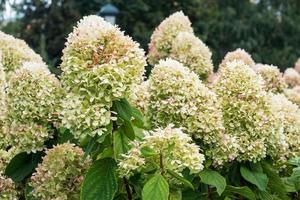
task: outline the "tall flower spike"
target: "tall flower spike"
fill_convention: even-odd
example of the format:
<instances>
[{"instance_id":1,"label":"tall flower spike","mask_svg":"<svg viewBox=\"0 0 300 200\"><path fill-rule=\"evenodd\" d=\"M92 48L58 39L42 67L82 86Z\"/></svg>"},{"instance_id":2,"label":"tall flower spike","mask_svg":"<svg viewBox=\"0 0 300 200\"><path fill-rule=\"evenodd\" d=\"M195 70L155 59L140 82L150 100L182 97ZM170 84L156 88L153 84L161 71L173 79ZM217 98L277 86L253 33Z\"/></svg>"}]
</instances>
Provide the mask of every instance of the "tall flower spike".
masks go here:
<instances>
[{"instance_id":1,"label":"tall flower spike","mask_svg":"<svg viewBox=\"0 0 300 200\"><path fill-rule=\"evenodd\" d=\"M286 69L283 76L286 84L290 87L294 87L298 85L300 85L300 75L296 70L292 68L287 68L289 69Z\"/></svg>"},{"instance_id":2,"label":"tall flower spike","mask_svg":"<svg viewBox=\"0 0 300 200\"><path fill-rule=\"evenodd\" d=\"M149 97L146 115L147 117L154 127L164 127L172 122L177 127L183 127L185 132L199 139L202 139L209 147L214 149L216 144L221 145L225 142L224 138L226 138L223 125L222 114L216 94L203 85L196 74L185 67L180 63L171 59L166 60L162 60L155 66L149 79ZM235 151L231 145L227 145L227 156L233 158L235 153Z\"/></svg>"},{"instance_id":3,"label":"tall flower spike","mask_svg":"<svg viewBox=\"0 0 300 200\"><path fill-rule=\"evenodd\" d=\"M244 64L245 64L251 67L255 67L255 63L252 58L250 54L245 51L245 50L239 48L231 52L229 52L227 53L222 61L219 66L219 69L221 69L226 66L228 62L233 62L231 61L238 60L244 62Z\"/></svg>"},{"instance_id":4,"label":"tall flower spike","mask_svg":"<svg viewBox=\"0 0 300 200\"><path fill-rule=\"evenodd\" d=\"M16 187L13 181L9 178L4 177L1 173L0 175L0 199L3 200L17 200L19 199L17 189L16 191Z\"/></svg>"},{"instance_id":5,"label":"tall flower spike","mask_svg":"<svg viewBox=\"0 0 300 200\"><path fill-rule=\"evenodd\" d=\"M196 145L192 143L192 139L189 135L184 134L180 128L175 128L171 125L169 125L164 129L157 128L153 131L145 132L145 136L143 141L136 141L133 143L133 147L122 159L119 164L120 176L125 177L129 177L136 172L142 172L145 167L151 165L154 163L163 163L164 170L173 170L180 174L185 168L189 169L191 173L198 173L204 168L203 164L204 160L204 156L200 152L200 148ZM142 151L144 149L151 149L156 155L150 156L152 157L143 156Z\"/></svg>"},{"instance_id":6,"label":"tall flower spike","mask_svg":"<svg viewBox=\"0 0 300 200\"><path fill-rule=\"evenodd\" d=\"M270 92L279 93L283 92L283 91L287 86L284 81L283 76L278 67L272 65L262 64L257 64L252 68L260 75L261 75L264 80L265 90Z\"/></svg>"},{"instance_id":7,"label":"tall flower spike","mask_svg":"<svg viewBox=\"0 0 300 200\"><path fill-rule=\"evenodd\" d=\"M224 124L227 133L236 137L238 142L240 145L238 159L240 161L244 161L246 160L255 162L260 160L266 156L270 148L277 138L271 137L278 132L280 128L278 124L277 118L274 117L270 109L267 99L268 96L264 90L264 82L261 77L255 73L253 69L252 69L242 61L235 60L231 62L227 62L220 72L220 76L218 81L214 88L214 89L219 97L223 114Z\"/></svg>"},{"instance_id":8,"label":"tall flower spike","mask_svg":"<svg viewBox=\"0 0 300 200\"><path fill-rule=\"evenodd\" d=\"M146 63L143 50L138 47L140 46L116 27L106 22L100 17L92 15L85 17L79 21L73 32L69 34L65 49L63 50L63 54L61 68L63 72L61 77L64 87L69 95L64 99L62 117L64 126L70 128L72 132L77 138L88 134L92 136L103 133L105 127L109 122L111 118L110 108L113 101L122 98L127 98L131 95L132 88L141 83L143 79L144 67Z\"/></svg>"},{"instance_id":9,"label":"tall flower spike","mask_svg":"<svg viewBox=\"0 0 300 200\"><path fill-rule=\"evenodd\" d=\"M12 36L4 33L0 31L0 46L1 58L2 56L1 62L4 68L4 71L9 74L22 66L23 62L33 62L42 63L42 58L37 54L22 40L15 38Z\"/></svg>"},{"instance_id":10,"label":"tall flower spike","mask_svg":"<svg viewBox=\"0 0 300 200\"><path fill-rule=\"evenodd\" d=\"M81 148L75 146L69 143L64 144L58 145L47 151L42 163L36 168L36 172L32 176L29 185L34 188L31 194L37 199L43 200L56 199L60 199L64 200L71 199L80 199L80 190L83 179L83 176L91 164L89 158L84 161L82 160L84 153Z\"/></svg>"},{"instance_id":11,"label":"tall flower spike","mask_svg":"<svg viewBox=\"0 0 300 200\"><path fill-rule=\"evenodd\" d=\"M182 63L191 70L193 71L200 76L202 80L206 80L211 73L213 73L213 65L211 57L212 57L212 54L208 47L198 38L192 33L188 32L180 32L177 36L172 43L172 45L170 57Z\"/></svg>"},{"instance_id":12,"label":"tall flower spike","mask_svg":"<svg viewBox=\"0 0 300 200\"><path fill-rule=\"evenodd\" d=\"M159 26L156 28L151 37L151 40L149 45L149 49L148 60L151 65L155 65L160 59L164 59L168 57L170 54L172 48L172 44L175 38L178 34L180 32L186 32L193 33L193 30L191 26L191 23L188 17L184 15L182 11L174 13L161 22Z\"/></svg>"}]
</instances>

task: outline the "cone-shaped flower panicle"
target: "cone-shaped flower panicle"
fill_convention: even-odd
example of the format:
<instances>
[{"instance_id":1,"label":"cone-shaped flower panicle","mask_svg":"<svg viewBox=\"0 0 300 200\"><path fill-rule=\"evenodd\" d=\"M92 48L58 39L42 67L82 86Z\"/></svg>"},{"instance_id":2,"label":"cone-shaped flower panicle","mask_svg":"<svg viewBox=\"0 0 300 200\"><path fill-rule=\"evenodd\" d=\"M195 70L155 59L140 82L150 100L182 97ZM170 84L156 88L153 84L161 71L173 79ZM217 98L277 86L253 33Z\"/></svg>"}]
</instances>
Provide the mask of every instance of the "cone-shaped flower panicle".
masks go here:
<instances>
[{"instance_id":1,"label":"cone-shaped flower panicle","mask_svg":"<svg viewBox=\"0 0 300 200\"><path fill-rule=\"evenodd\" d=\"M213 65L211 57L212 57L212 54L208 47L198 38L192 33L188 32L180 32L174 40L172 44L172 47L170 57L182 63L191 70L198 74L202 80L206 80L211 73L213 73Z\"/></svg>"},{"instance_id":2,"label":"cone-shaped flower panicle","mask_svg":"<svg viewBox=\"0 0 300 200\"><path fill-rule=\"evenodd\" d=\"M255 162L262 159L267 155L269 144L274 143L271 136L278 131L277 118L273 117L267 99L267 94L264 90L264 82L260 75L257 75L253 69L252 69L242 61L238 60L235 60L231 62L227 62L220 72L220 76L218 81L214 88L220 100L223 113L224 124L227 133L237 138L238 142L240 145L238 160L243 161L247 160Z\"/></svg>"},{"instance_id":3,"label":"cone-shaped flower panicle","mask_svg":"<svg viewBox=\"0 0 300 200\"><path fill-rule=\"evenodd\" d=\"M230 138L225 135L223 125L222 114L218 100L214 92L210 90L203 84L201 82L196 74L180 63L171 59L162 60L155 66L149 79L149 97L146 115L147 117L154 127L164 127L170 123L172 123L177 127L183 127L185 132L199 139L203 140L205 144L209 145L209 148L215 149L215 145L217 144L221 146L229 141L224 141ZM220 152L227 148L226 153L227 157L231 159L235 157L234 143L233 145L228 145L221 150L222 147L218 148ZM212 152L209 154L217 154L216 152Z\"/></svg>"},{"instance_id":4,"label":"cone-shaped flower panicle","mask_svg":"<svg viewBox=\"0 0 300 200\"><path fill-rule=\"evenodd\" d=\"M15 38L12 36L4 33L0 31L0 46L1 62L4 68L4 71L9 74L10 72L14 72L14 71L22 66L23 62L35 62L42 63L42 58L31 49L23 40Z\"/></svg>"},{"instance_id":5,"label":"cone-shaped flower panicle","mask_svg":"<svg viewBox=\"0 0 300 200\"><path fill-rule=\"evenodd\" d=\"M29 184L33 189L31 194L37 199L43 200L56 199L61 199L65 200L70 199L80 199L80 190L84 175L90 165L90 159L83 160L84 153L82 149L73 145L69 143L59 145L55 146L51 149L47 150L42 162L36 169L36 172L32 175L31 180Z\"/></svg>"},{"instance_id":6,"label":"cone-shaped flower panicle","mask_svg":"<svg viewBox=\"0 0 300 200\"><path fill-rule=\"evenodd\" d=\"M285 83L290 87L294 87L300 85L300 75L296 70L292 68L287 68L289 69L286 69L283 76L284 78Z\"/></svg>"},{"instance_id":7,"label":"cone-shaped flower panicle","mask_svg":"<svg viewBox=\"0 0 300 200\"><path fill-rule=\"evenodd\" d=\"M231 62L235 60L238 60L243 62L250 67L255 67L255 63L250 54L245 51L245 50L239 48L231 52L228 52L223 59L219 66L219 69L221 69L228 64L227 63L227 62Z\"/></svg>"},{"instance_id":8,"label":"cone-shaped flower panicle","mask_svg":"<svg viewBox=\"0 0 300 200\"><path fill-rule=\"evenodd\" d=\"M281 93L287 86L284 81L283 76L278 67L272 65L262 64L256 64L254 68L253 68L263 79L265 83L265 90L270 92L277 93Z\"/></svg>"},{"instance_id":9,"label":"cone-shaped flower panicle","mask_svg":"<svg viewBox=\"0 0 300 200\"><path fill-rule=\"evenodd\" d=\"M146 63L143 50L138 47L140 46L128 36L126 36L117 27L110 24L100 17L92 15L85 17L79 21L77 25L69 36L63 54L61 68L63 72L61 77L64 87L68 93L63 103L62 121L64 126L70 128L72 132L77 138L87 133L91 135L102 134L105 126L109 123L111 115L110 110L113 101L122 98L127 98L131 95L132 88L141 83L143 79L144 67Z\"/></svg>"},{"instance_id":10,"label":"cone-shaped flower panicle","mask_svg":"<svg viewBox=\"0 0 300 200\"><path fill-rule=\"evenodd\" d=\"M149 49L148 60L151 65L155 65L160 59L164 59L168 57L169 57L172 47L173 42L177 35L181 32L186 32L193 33L193 30L191 26L191 23L188 17L184 15L182 11L174 13L161 22L159 26L156 28L151 37L151 40L149 45Z\"/></svg>"},{"instance_id":11,"label":"cone-shaped flower panicle","mask_svg":"<svg viewBox=\"0 0 300 200\"><path fill-rule=\"evenodd\" d=\"M145 166L151 166L153 163L162 164L159 166L165 168L161 170L172 170L180 174L185 168L189 169L191 173L198 173L204 168L203 164L204 160L204 155L200 153L200 148L192 142L192 138L186 134L179 128L175 128L171 125L169 125L164 129L158 128L153 131L145 132L145 138L141 141L134 141L132 149L125 155L123 157L119 164L119 171L120 176L125 177L129 177L136 172L143 172L143 169L148 168ZM153 156L144 156L143 151L147 149L153 153Z\"/></svg>"}]
</instances>

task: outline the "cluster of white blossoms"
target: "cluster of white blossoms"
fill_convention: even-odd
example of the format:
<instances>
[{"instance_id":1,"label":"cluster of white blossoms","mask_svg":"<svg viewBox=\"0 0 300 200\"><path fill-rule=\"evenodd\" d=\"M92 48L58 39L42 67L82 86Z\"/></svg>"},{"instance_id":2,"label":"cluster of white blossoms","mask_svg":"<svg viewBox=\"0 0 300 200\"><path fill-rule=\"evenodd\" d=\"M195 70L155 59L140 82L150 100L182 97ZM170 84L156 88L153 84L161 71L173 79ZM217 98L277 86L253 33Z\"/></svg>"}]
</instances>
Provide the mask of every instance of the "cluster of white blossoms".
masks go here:
<instances>
[{"instance_id":1,"label":"cluster of white blossoms","mask_svg":"<svg viewBox=\"0 0 300 200\"><path fill-rule=\"evenodd\" d=\"M255 63L252 58L250 54L245 51L245 50L239 48L234 51L230 52L229 52L226 54L219 66L219 70L220 70L224 67L226 67L228 62L233 62L231 61L238 60L244 62L244 64L245 64L252 68L253 67L255 67Z\"/></svg>"},{"instance_id":2,"label":"cluster of white blossoms","mask_svg":"<svg viewBox=\"0 0 300 200\"><path fill-rule=\"evenodd\" d=\"M36 168L36 172L32 175L31 180L29 184L33 189L31 195L37 199L42 200L57 199L61 200L76 199L80 199L80 189L83 179L84 175L91 164L91 160L89 159L83 160L84 153L82 149L72 144L68 143L65 143L60 145L54 146L53 148L46 151L46 155L43 159L42 163Z\"/></svg>"},{"instance_id":3,"label":"cluster of white blossoms","mask_svg":"<svg viewBox=\"0 0 300 200\"><path fill-rule=\"evenodd\" d=\"M149 48L148 60L151 65L155 65L159 60L167 58L170 54L172 47L172 45L174 40L180 32L184 32L193 33L193 30L191 26L191 23L188 17L184 15L182 11L178 12L176 12L171 15L161 22L159 26L156 28L151 37Z\"/></svg>"},{"instance_id":4,"label":"cluster of white blossoms","mask_svg":"<svg viewBox=\"0 0 300 200\"><path fill-rule=\"evenodd\" d=\"M171 123L178 127L183 127L184 131L198 139L202 140L206 146L205 148L207 155L214 158L216 164L220 164L225 161L232 160L235 158L237 152L236 144L234 142L235 139L229 137L225 134L222 119L222 113L216 95L203 84L201 82L198 76L187 68L177 61L170 59L162 60L154 67L147 83L147 89L143 89L146 91L147 100L142 103L145 116L149 121L153 127L164 127ZM144 91L138 91L142 93Z\"/></svg>"},{"instance_id":5,"label":"cluster of white blossoms","mask_svg":"<svg viewBox=\"0 0 300 200\"><path fill-rule=\"evenodd\" d=\"M295 88L287 89L285 90L284 93L288 99L297 105L298 105L299 109L300 107L300 85L298 86L293 87Z\"/></svg>"},{"instance_id":6,"label":"cluster of white blossoms","mask_svg":"<svg viewBox=\"0 0 300 200\"><path fill-rule=\"evenodd\" d=\"M11 179L4 176L0 174L0 199L3 200L19 200L18 193L16 187L16 186L12 180Z\"/></svg>"},{"instance_id":7,"label":"cluster of white blossoms","mask_svg":"<svg viewBox=\"0 0 300 200\"><path fill-rule=\"evenodd\" d=\"M253 68L263 79L265 83L264 82L265 90L267 91L275 93L280 93L284 91L284 90L287 86L280 71L278 67L272 65L262 64L256 64Z\"/></svg>"},{"instance_id":8,"label":"cluster of white blossoms","mask_svg":"<svg viewBox=\"0 0 300 200\"><path fill-rule=\"evenodd\" d=\"M130 98L130 103L134 105L137 108L143 113L144 113L148 112L146 111L148 103L149 97L149 90L148 92L149 86L149 82L148 80L143 82L139 85L137 85L133 88L132 95Z\"/></svg>"},{"instance_id":9,"label":"cluster of white blossoms","mask_svg":"<svg viewBox=\"0 0 300 200\"><path fill-rule=\"evenodd\" d=\"M63 91L57 78L52 74L50 72L45 64L39 63L26 62L18 69L12 73L8 82L7 95L7 104L6 123L4 127L4 131L11 147L17 148L21 151L31 152L35 152L44 148L44 142L50 138L52 134L51 130L47 130L53 126L58 126L59 122L60 102L63 95Z\"/></svg>"},{"instance_id":10,"label":"cluster of white blossoms","mask_svg":"<svg viewBox=\"0 0 300 200\"><path fill-rule=\"evenodd\" d=\"M287 145L287 149L285 151L281 151L279 155L283 157L290 158L298 156L299 158L300 154L300 140L299 142L300 134L300 110L298 106L294 104L290 101L282 94L276 94L278 95L273 95L272 99L272 108L274 112L274 115L276 115L280 117L280 121L278 121L282 124L284 136L284 137L286 137L281 139L286 141Z\"/></svg>"},{"instance_id":11,"label":"cluster of white blossoms","mask_svg":"<svg viewBox=\"0 0 300 200\"><path fill-rule=\"evenodd\" d=\"M205 159L203 154L200 153L200 148L194 144L192 138L186 134L179 128L174 128L172 124L163 129L158 128L153 131L145 132L145 136L142 141L134 141L132 149L128 153L124 155L122 159L119 163L119 173L121 177L129 177L136 172L141 172L149 166L155 166L163 171L170 170L180 173L186 168L190 170L190 173L198 173L204 168L203 163ZM152 155L147 155L142 151L150 151Z\"/></svg>"},{"instance_id":12,"label":"cluster of white blossoms","mask_svg":"<svg viewBox=\"0 0 300 200\"><path fill-rule=\"evenodd\" d=\"M293 68L289 68L285 70L283 77L285 81L286 84L290 87L294 87L298 85L300 85L300 74Z\"/></svg>"},{"instance_id":13,"label":"cluster of white blossoms","mask_svg":"<svg viewBox=\"0 0 300 200\"><path fill-rule=\"evenodd\" d=\"M268 102L268 96L264 89L264 82L261 76L257 75L254 70L249 67L245 62L239 60L235 60L231 62L227 62L220 72L220 76L218 81L214 88L215 91L219 97L223 114L224 125L227 133L237 138L239 146L239 154L236 160L243 161L251 161L255 162L260 160L268 154L273 154L274 148L278 144L277 140L280 136L280 126L278 122L278 118L273 115L271 108Z\"/></svg>"},{"instance_id":14,"label":"cluster of white blossoms","mask_svg":"<svg viewBox=\"0 0 300 200\"><path fill-rule=\"evenodd\" d=\"M192 33L188 32L180 32L174 40L172 44L172 48L171 50L170 57L180 62L194 72L199 75L202 80L206 80L211 73L212 75L213 71L212 54L208 47L198 38Z\"/></svg>"},{"instance_id":15,"label":"cluster of white blossoms","mask_svg":"<svg viewBox=\"0 0 300 200\"><path fill-rule=\"evenodd\" d=\"M2 58L1 61L2 66L3 64L4 71L8 74L9 74L22 66L24 62L34 62L41 63L43 62L41 57L37 54L22 40L15 38L12 36L4 33L0 31L0 53Z\"/></svg>"},{"instance_id":16,"label":"cluster of white blossoms","mask_svg":"<svg viewBox=\"0 0 300 200\"><path fill-rule=\"evenodd\" d=\"M162 59L171 58L176 60L182 63L193 71L200 76L201 79L206 80L213 71L212 54L208 47L198 38L194 35L189 18L180 11L175 13L171 15L163 21L161 23L154 32L151 37L151 41L149 45L149 50L148 59L150 64L154 65L158 63Z\"/></svg>"},{"instance_id":17,"label":"cluster of white blossoms","mask_svg":"<svg viewBox=\"0 0 300 200\"><path fill-rule=\"evenodd\" d=\"M105 21L100 17L92 15L82 18L69 36L63 54L61 68L63 72L61 77L63 85L68 94L63 102L62 121L63 126L69 128L76 138L80 137L87 134L93 136L97 134L101 135L105 129L104 127L109 124L111 117L110 109L113 101L122 98L128 98L130 95L134 86L141 83L143 79L144 67L146 63L143 50L139 48L139 44L133 41L129 36L125 36L118 28Z\"/></svg>"}]
</instances>

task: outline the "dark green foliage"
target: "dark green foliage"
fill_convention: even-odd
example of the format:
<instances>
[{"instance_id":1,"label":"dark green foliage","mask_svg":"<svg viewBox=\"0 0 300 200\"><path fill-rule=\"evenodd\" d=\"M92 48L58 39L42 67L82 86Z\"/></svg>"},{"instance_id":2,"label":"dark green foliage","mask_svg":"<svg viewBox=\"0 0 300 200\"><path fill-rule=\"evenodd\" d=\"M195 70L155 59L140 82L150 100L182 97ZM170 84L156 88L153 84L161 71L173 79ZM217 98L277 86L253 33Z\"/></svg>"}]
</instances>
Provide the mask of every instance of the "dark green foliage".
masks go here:
<instances>
[{"instance_id":1,"label":"dark green foliage","mask_svg":"<svg viewBox=\"0 0 300 200\"><path fill-rule=\"evenodd\" d=\"M213 52L213 59L216 67L226 53L240 47L252 54L255 61L264 63L277 65L282 69L293 66L294 63L300 55L300 48L298 48L300 41L299 35L300 29L300 2L297 0L281 1L261 0L259 4L253 4L248 0L170 0L166 1L154 0L112 0L111 2L121 10L116 23L128 34L132 36L146 50L152 33L157 25L166 17L175 11L182 10L185 14L189 16L196 34L208 45ZM46 0L27 0L19 6L15 6L24 17L16 21L10 22L3 28L6 32L20 37L24 39L53 66L57 66L60 62L61 52L64 46L65 39L76 23L83 15L96 14L107 1L103 0L53 0L49 6Z\"/></svg>"}]
</instances>

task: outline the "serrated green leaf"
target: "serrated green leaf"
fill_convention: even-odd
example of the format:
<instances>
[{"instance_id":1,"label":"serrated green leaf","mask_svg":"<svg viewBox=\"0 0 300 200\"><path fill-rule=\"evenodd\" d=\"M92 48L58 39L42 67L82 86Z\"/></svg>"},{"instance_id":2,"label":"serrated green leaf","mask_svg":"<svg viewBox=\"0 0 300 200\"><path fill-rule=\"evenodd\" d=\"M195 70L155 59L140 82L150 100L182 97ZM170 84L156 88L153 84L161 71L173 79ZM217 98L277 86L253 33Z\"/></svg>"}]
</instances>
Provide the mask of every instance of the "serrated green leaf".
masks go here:
<instances>
[{"instance_id":1,"label":"serrated green leaf","mask_svg":"<svg viewBox=\"0 0 300 200\"><path fill-rule=\"evenodd\" d=\"M119 99L121 100L117 100L113 102L113 109L116 113L117 111L117 116L124 120L125 121L131 121L132 113L132 109L130 105L126 99Z\"/></svg>"},{"instance_id":2,"label":"serrated green leaf","mask_svg":"<svg viewBox=\"0 0 300 200\"><path fill-rule=\"evenodd\" d=\"M156 174L149 180L148 180L144 186L142 193L142 199L145 200L168 200L169 194L169 186L167 182L164 177L160 174Z\"/></svg>"},{"instance_id":3,"label":"serrated green leaf","mask_svg":"<svg viewBox=\"0 0 300 200\"><path fill-rule=\"evenodd\" d=\"M228 185L225 190L224 193L229 194L231 193L238 194L250 200L256 200L255 193L248 187L247 186L239 187L230 186Z\"/></svg>"},{"instance_id":4,"label":"serrated green leaf","mask_svg":"<svg viewBox=\"0 0 300 200\"><path fill-rule=\"evenodd\" d=\"M144 122L144 118L142 114L137 108L133 107L131 107L132 111L132 115L134 118L133 122L135 126L140 127L138 128L143 128L145 127Z\"/></svg>"},{"instance_id":5,"label":"serrated green leaf","mask_svg":"<svg viewBox=\"0 0 300 200\"><path fill-rule=\"evenodd\" d=\"M116 171L116 165L115 161L111 158L104 158L106 159L97 160L91 167L86 174L82 185L80 199L83 200L93 200L97 199L106 200L111 200L113 199L118 187L117 188Z\"/></svg>"},{"instance_id":6,"label":"serrated green leaf","mask_svg":"<svg viewBox=\"0 0 300 200\"><path fill-rule=\"evenodd\" d=\"M114 149L114 155L116 159L118 159L122 156L121 155L126 153L130 148L130 141L129 139L123 132L119 131L115 131L114 134L114 145L113 143Z\"/></svg>"},{"instance_id":7,"label":"serrated green leaf","mask_svg":"<svg viewBox=\"0 0 300 200\"><path fill-rule=\"evenodd\" d=\"M241 166L240 171L241 174L244 179L251 183L255 185L262 191L266 191L266 190L268 183L268 179L267 175L261 172L257 171L253 171L243 166Z\"/></svg>"},{"instance_id":8,"label":"serrated green leaf","mask_svg":"<svg viewBox=\"0 0 300 200\"><path fill-rule=\"evenodd\" d=\"M12 179L12 180L16 182L20 182L21 181L32 173L37 166L38 164L41 160L42 155L40 152L33 154L28 154L24 152L15 156L10 162L6 168L5 173L5 175Z\"/></svg>"},{"instance_id":9,"label":"serrated green leaf","mask_svg":"<svg viewBox=\"0 0 300 200\"><path fill-rule=\"evenodd\" d=\"M167 170L167 171L170 175L184 184L194 190L194 186L186 179L182 176L175 172L171 170Z\"/></svg>"},{"instance_id":10,"label":"serrated green leaf","mask_svg":"<svg viewBox=\"0 0 300 200\"><path fill-rule=\"evenodd\" d=\"M124 125L120 127L120 131L122 131L130 140L134 140L135 138L135 133L132 125L131 122L129 122L125 121Z\"/></svg>"},{"instance_id":11,"label":"serrated green leaf","mask_svg":"<svg viewBox=\"0 0 300 200\"><path fill-rule=\"evenodd\" d=\"M200 179L201 177L201 182L202 182L209 185L215 186L217 190L217 192L220 196L222 194L226 187L226 181L224 177L217 172L215 171L205 169L199 173Z\"/></svg>"}]
</instances>

